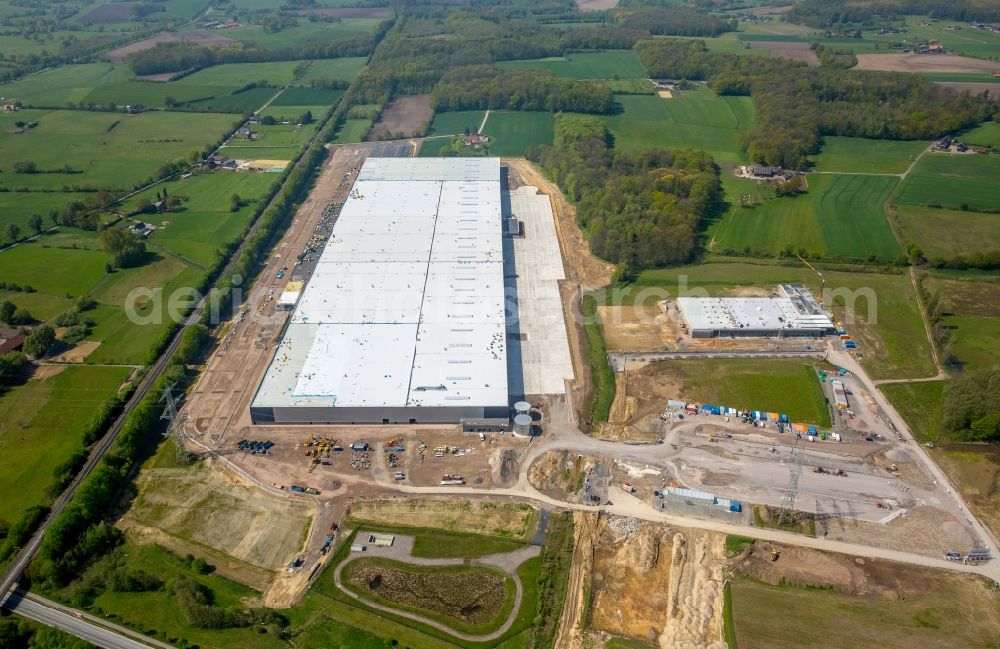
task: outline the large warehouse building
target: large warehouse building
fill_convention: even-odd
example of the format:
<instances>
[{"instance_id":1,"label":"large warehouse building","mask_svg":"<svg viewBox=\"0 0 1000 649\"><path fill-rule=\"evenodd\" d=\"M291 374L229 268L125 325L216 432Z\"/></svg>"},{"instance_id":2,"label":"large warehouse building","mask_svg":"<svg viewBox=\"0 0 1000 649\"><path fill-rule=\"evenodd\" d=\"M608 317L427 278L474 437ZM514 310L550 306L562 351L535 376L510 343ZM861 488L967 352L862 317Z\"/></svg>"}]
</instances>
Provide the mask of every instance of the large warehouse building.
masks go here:
<instances>
[{"instance_id":1,"label":"large warehouse building","mask_svg":"<svg viewBox=\"0 0 1000 649\"><path fill-rule=\"evenodd\" d=\"M776 297L758 298L705 298L681 297L676 300L681 315L692 337L697 338L720 337L817 337L835 334L836 329L832 321L808 289L801 285L779 285Z\"/></svg>"},{"instance_id":2,"label":"large warehouse building","mask_svg":"<svg viewBox=\"0 0 1000 649\"><path fill-rule=\"evenodd\" d=\"M508 417L508 389L500 161L495 158L413 159L369 158L362 167L350 196L343 207L311 278L304 289L251 406L253 423L448 423L468 419Z\"/></svg>"}]
</instances>

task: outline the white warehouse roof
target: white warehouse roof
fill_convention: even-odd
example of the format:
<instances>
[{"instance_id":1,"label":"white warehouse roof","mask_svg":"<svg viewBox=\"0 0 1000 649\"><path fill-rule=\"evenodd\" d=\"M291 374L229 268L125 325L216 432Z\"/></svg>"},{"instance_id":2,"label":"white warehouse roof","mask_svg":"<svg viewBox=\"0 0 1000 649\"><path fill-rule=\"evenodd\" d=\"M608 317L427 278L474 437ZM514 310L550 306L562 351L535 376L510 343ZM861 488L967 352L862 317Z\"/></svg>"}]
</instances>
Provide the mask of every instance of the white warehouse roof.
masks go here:
<instances>
[{"instance_id":1,"label":"white warehouse roof","mask_svg":"<svg viewBox=\"0 0 1000 649\"><path fill-rule=\"evenodd\" d=\"M781 331L815 331L832 332L834 325L827 315L820 313L811 313L804 309L800 309L794 301L787 297L761 298L752 297L740 298L709 298L679 297L676 301L684 318L692 332L703 331L725 332L756 331L776 332Z\"/></svg>"},{"instance_id":2,"label":"white warehouse roof","mask_svg":"<svg viewBox=\"0 0 1000 649\"><path fill-rule=\"evenodd\" d=\"M343 207L254 400L254 407L390 407L506 406L508 400L500 181L500 161L494 158L426 159L368 158L360 170L355 186Z\"/></svg>"}]
</instances>

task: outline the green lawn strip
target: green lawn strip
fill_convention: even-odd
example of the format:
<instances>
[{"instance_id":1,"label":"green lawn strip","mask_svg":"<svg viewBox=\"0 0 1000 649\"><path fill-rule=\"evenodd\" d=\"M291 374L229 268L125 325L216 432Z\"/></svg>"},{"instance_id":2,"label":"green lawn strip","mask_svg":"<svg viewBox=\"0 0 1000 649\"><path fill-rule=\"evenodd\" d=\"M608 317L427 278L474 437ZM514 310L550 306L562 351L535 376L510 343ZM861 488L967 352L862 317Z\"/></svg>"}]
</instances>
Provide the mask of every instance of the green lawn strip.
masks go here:
<instances>
[{"instance_id":1,"label":"green lawn strip","mask_svg":"<svg viewBox=\"0 0 1000 649\"><path fill-rule=\"evenodd\" d=\"M241 113L258 109L269 101L278 93L279 89L268 87L260 87L227 94L218 94L213 97L188 102L186 106L197 111L206 111L232 113Z\"/></svg>"},{"instance_id":2,"label":"green lawn strip","mask_svg":"<svg viewBox=\"0 0 1000 649\"><path fill-rule=\"evenodd\" d=\"M46 248L42 246L43 238L33 242L19 245L0 253L0 273L6 282L12 282L21 285L30 285L40 292L61 297L75 298L84 294L103 278L108 257L103 251L84 249L74 249Z\"/></svg>"},{"instance_id":3,"label":"green lawn strip","mask_svg":"<svg viewBox=\"0 0 1000 649\"><path fill-rule=\"evenodd\" d=\"M290 43L300 46L316 43L326 44L335 41L370 34L381 21L377 19L365 18L345 18L333 23L311 23L303 21L296 26L271 33L265 31L261 25L251 24L225 29L225 35L229 38L267 50L287 48Z\"/></svg>"},{"instance_id":4,"label":"green lawn strip","mask_svg":"<svg viewBox=\"0 0 1000 649\"><path fill-rule=\"evenodd\" d=\"M228 145L221 148L219 153L238 160L282 160L291 161L299 152L302 147L295 145L257 146L244 146L240 144L232 146Z\"/></svg>"},{"instance_id":5,"label":"green lawn strip","mask_svg":"<svg viewBox=\"0 0 1000 649\"><path fill-rule=\"evenodd\" d=\"M297 106L312 105L323 106L327 109L336 103L344 93L343 89L339 90L294 86L287 89L275 98L271 105L276 106Z\"/></svg>"},{"instance_id":6,"label":"green lawn strip","mask_svg":"<svg viewBox=\"0 0 1000 649\"><path fill-rule=\"evenodd\" d=\"M728 580L724 586L723 632L723 636L726 643L730 649L738 649L733 611L732 590L731 584ZM727 548L728 546L728 539L731 537L727 537Z\"/></svg>"},{"instance_id":7,"label":"green lawn strip","mask_svg":"<svg viewBox=\"0 0 1000 649\"><path fill-rule=\"evenodd\" d=\"M590 421L596 423L607 421L615 395L616 387L614 373L608 359L604 336L603 325L597 312L597 302L593 295L586 294L581 297L581 312L584 318L584 330L587 356L590 367L591 381L591 389L586 410Z\"/></svg>"},{"instance_id":8,"label":"green lawn strip","mask_svg":"<svg viewBox=\"0 0 1000 649\"><path fill-rule=\"evenodd\" d=\"M582 52L569 54L564 57L510 61L501 62L499 66L510 69L537 69L549 71L558 76L579 79L643 79L648 75L632 50L606 50L597 52Z\"/></svg>"},{"instance_id":9,"label":"green lawn strip","mask_svg":"<svg viewBox=\"0 0 1000 649\"><path fill-rule=\"evenodd\" d=\"M472 132L477 132L485 115L485 111L477 110L453 111L436 113L433 118L428 135L464 135L467 129ZM442 145L449 144L449 139L442 138L424 144L429 147L432 142L438 142Z\"/></svg>"},{"instance_id":10,"label":"green lawn strip","mask_svg":"<svg viewBox=\"0 0 1000 649\"><path fill-rule=\"evenodd\" d=\"M527 147L541 144L552 145L554 134L554 118L552 113L543 112L491 111L483 132L495 139L489 144L489 154L495 156L523 156Z\"/></svg>"},{"instance_id":11,"label":"green lawn strip","mask_svg":"<svg viewBox=\"0 0 1000 649\"><path fill-rule=\"evenodd\" d=\"M303 61L278 61L272 62L226 64L212 66L202 69L179 80L188 85L217 86L231 86L240 87L246 84L264 82L274 85L284 85L293 82L293 70Z\"/></svg>"},{"instance_id":12,"label":"green lawn strip","mask_svg":"<svg viewBox=\"0 0 1000 649\"><path fill-rule=\"evenodd\" d=\"M61 296L37 292L29 293L0 290L0 302L7 301L14 303L16 307L25 309L35 318L40 321L48 320L73 306L73 300Z\"/></svg>"},{"instance_id":13,"label":"green lawn strip","mask_svg":"<svg viewBox=\"0 0 1000 649\"><path fill-rule=\"evenodd\" d=\"M756 539L749 537L731 534L726 536L725 541L727 556L732 557L740 554L747 548L752 546L756 541Z\"/></svg>"},{"instance_id":14,"label":"green lawn strip","mask_svg":"<svg viewBox=\"0 0 1000 649\"><path fill-rule=\"evenodd\" d=\"M85 200L90 194L67 192L0 192L0 242L7 243L6 227L10 224L16 224L20 229L20 237L34 236L35 232L30 225L31 217L37 214L42 218L42 229L52 228L53 224L48 215L50 210L61 211L69 202Z\"/></svg>"},{"instance_id":15,"label":"green lawn strip","mask_svg":"<svg viewBox=\"0 0 1000 649\"><path fill-rule=\"evenodd\" d=\"M1000 147L1000 122L992 121L987 122L960 135L959 139L970 145L990 147Z\"/></svg>"},{"instance_id":16,"label":"green lawn strip","mask_svg":"<svg viewBox=\"0 0 1000 649\"><path fill-rule=\"evenodd\" d=\"M477 565L473 566L458 565L452 566L424 566L383 558L362 556L349 558L341 574L341 582L347 589L368 601L399 610L413 613L441 623L456 631L476 635L483 635L494 631L502 625L509 616L515 599L515 587L513 579L503 571L495 568ZM477 624L468 622L439 611L397 601L354 584L350 578L354 571L364 565L368 565L373 567L418 575L443 575L474 574L485 580L489 577L502 579L505 587L506 594L501 607L496 615L488 622Z\"/></svg>"},{"instance_id":17,"label":"green lawn strip","mask_svg":"<svg viewBox=\"0 0 1000 649\"><path fill-rule=\"evenodd\" d=\"M368 119L346 119L343 125L339 128L333 141L332 144L356 143L362 141L372 125L372 120Z\"/></svg>"},{"instance_id":18,"label":"green lawn strip","mask_svg":"<svg viewBox=\"0 0 1000 649\"><path fill-rule=\"evenodd\" d=\"M880 389L904 419L919 442L938 441L939 437L942 413L941 408L946 381L928 381L928 382L884 384Z\"/></svg>"},{"instance_id":19,"label":"green lawn strip","mask_svg":"<svg viewBox=\"0 0 1000 649\"><path fill-rule=\"evenodd\" d=\"M390 526L367 521L362 518L356 518L352 516L345 525L367 531L414 536L413 556L431 558L465 558L478 557L516 550L524 546L526 542L495 536L450 531L434 528L394 525Z\"/></svg>"},{"instance_id":20,"label":"green lawn strip","mask_svg":"<svg viewBox=\"0 0 1000 649\"><path fill-rule=\"evenodd\" d=\"M828 136L823 139L821 151L815 158L815 171L823 171L860 173L895 174L903 173L920 152L930 145L930 141L904 141L876 140L848 137Z\"/></svg>"},{"instance_id":21,"label":"green lawn strip","mask_svg":"<svg viewBox=\"0 0 1000 649\"><path fill-rule=\"evenodd\" d=\"M183 106L189 103L207 109L208 104L200 103L234 96L232 103L239 103L234 94L241 86L235 83L223 83L215 85L192 84L183 79L174 82L166 82L131 80L97 87L83 98L84 102L104 105L111 103L121 106L138 104L148 108L168 108L171 104ZM216 112L227 112L222 109Z\"/></svg>"},{"instance_id":22,"label":"green lawn strip","mask_svg":"<svg viewBox=\"0 0 1000 649\"><path fill-rule=\"evenodd\" d=\"M965 369L983 369L1000 363L1000 329L996 316L961 315L947 315L941 318L941 325L950 330L949 338L946 347L947 354Z\"/></svg>"},{"instance_id":23,"label":"green lawn strip","mask_svg":"<svg viewBox=\"0 0 1000 649\"><path fill-rule=\"evenodd\" d=\"M0 519L14 524L26 508L50 500L48 489L54 482L53 469L82 447L84 427L92 418L99 405L112 398L131 372L128 368L65 367L49 378L30 380L24 384L0 393L0 451L5 467L0 473L0 492L6 495L0 502Z\"/></svg>"},{"instance_id":24,"label":"green lawn strip","mask_svg":"<svg viewBox=\"0 0 1000 649\"><path fill-rule=\"evenodd\" d=\"M894 208L903 236L917 244L928 259L942 258L947 259L956 255L995 250L1000 249L1000 217L996 214L924 207L917 205L899 205Z\"/></svg>"},{"instance_id":25,"label":"green lawn strip","mask_svg":"<svg viewBox=\"0 0 1000 649\"><path fill-rule=\"evenodd\" d=\"M1000 192L995 191L995 179L1000 177L1000 155L960 155L935 153L926 155L921 159L896 193L893 200L898 204L929 205L938 204L947 209L958 209L965 205L972 209L991 210L1000 210Z\"/></svg>"}]
</instances>

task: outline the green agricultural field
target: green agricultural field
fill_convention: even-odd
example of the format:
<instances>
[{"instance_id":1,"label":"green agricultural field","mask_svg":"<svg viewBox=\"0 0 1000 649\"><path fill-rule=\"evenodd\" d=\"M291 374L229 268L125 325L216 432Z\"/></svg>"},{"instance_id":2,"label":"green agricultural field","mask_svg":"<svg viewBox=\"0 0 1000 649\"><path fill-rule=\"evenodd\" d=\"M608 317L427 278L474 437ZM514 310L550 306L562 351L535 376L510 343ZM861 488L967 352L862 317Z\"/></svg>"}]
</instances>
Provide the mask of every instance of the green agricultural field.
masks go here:
<instances>
[{"instance_id":1,"label":"green agricultural field","mask_svg":"<svg viewBox=\"0 0 1000 649\"><path fill-rule=\"evenodd\" d=\"M758 361L754 360L715 360L709 361L681 360L662 364L665 370L676 375L682 386L682 391L676 398L690 401L787 414L792 421L827 427L831 425L829 409L825 404L820 383L813 365L793 360Z\"/></svg>"},{"instance_id":2,"label":"green agricultural field","mask_svg":"<svg viewBox=\"0 0 1000 649\"><path fill-rule=\"evenodd\" d=\"M69 102L81 102L96 88L124 82L131 78L132 73L129 67L122 64L100 63L67 65L33 74L16 81L3 85L3 96L19 100L25 105L31 105L49 107L63 107Z\"/></svg>"},{"instance_id":3,"label":"green agricultural field","mask_svg":"<svg viewBox=\"0 0 1000 649\"><path fill-rule=\"evenodd\" d=\"M69 201L85 200L89 194L76 193L34 192L0 192L0 242L6 243L6 237L5 230L8 224L13 223L20 227L22 237L35 234L30 228L29 221L33 215L38 214L43 218L43 228L47 229L54 226L48 216L50 209L61 210Z\"/></svg>"},{"instance_id":4,"label":"green agricultural field","mask_svg":"<svg viewBox=\"0 0 1000 649\"><path fill-rule=\"evenodd\" d=\"M273 88L266 87L264 88L255 88L225 95L217 95L213 98L190 102L186 105L194 110L239 113L256 110L272 99L280 90Z\"/></svg>"},{"instance_id":5,"label":"green agricultural field","mask_svg":"<svg viewBox=\"0 0 1000 649\"><path fill-rule=\"evenodd\" d=\"M790 248L792 252L805 251L808 255L850 258L895 259L901 251L885 216L883 205L898 181L893 177L813 174L808 175L808 191L797 196L770 198L765 190L753 182L723 174L723 182L731 208L723 218L710 227L710 248L714 250L740 252L746 249L774 254ZM760 196L763 203L750 207L740 207L739 197L748 194Z\"/></svg>"},{"instance_id":6,"label":"green agricultural field","mask_svg":"<svg viewBox=\"0 0 1000 649\"><path fill-rule=\"evenodd\" d=\"M346 119L337 132L332 144L354 143L361 142L372 126L372 120L368 119Z\"/></svg>"},{"instance_id":7,"label":"green agricultural field","mask_svg":"<svg viewBox=\"0 0 1000 649\"><path fill-rule=\"evenodd\" d=\"M880 35L876 33L863 33L863 40L866 46L865 51L894 51L889 48L893 43L904 39L908 41L938 39L948 52L972 57L992 59L1000 55L1000 34L984 30L976 30L969 28L968 23L951 21L937 21L929 22L926 16L907 16L904 23L900 24L907 30L905 34L896 34ZM960 27L959 31L950 28ZM921 26L921 22L929 23ZM877 45L879 50L873 49Z\"/></svg>"},{"instance_id":8,"label":"green agricultural field","mask_svg":"<svg viewBox=\"0 0 1000 649\"><path fill-rule=\"evenodd\" d=\"M184 105L190 102L207 102L217 99L227 98L240 87L234 84L213 86L190 84L182 80L174 82L164 82L131 80L111 85L106 85L98 87L84 97L83 101L103 105L111 103L120 106L138 104L153 108L166 108L173 104ZM197 104L201 110L210 110L209 104Z\"/></svg>"},{"instance_id":9,"label":"green agricultural field","mask_svg":"<svg viewBox=\"0 0 1000 649\"><path fill-rule=\"evenodd\" d=\"M983 124L960 135L959 138L971 145L989 147L1000 148L1000 122L992 121Z\"/></svg>"},{"instance_id":10,"label":"green agricultural field","mask_svg":"<svg viewBox=\"0 0 1000 649\"><path fill-rule=\"evenodd\" d=\"M247 44L252 44L263 49L279 49L289 47L290 44L301 46L312 44L324 44L370 34L381 21L367 18L346 18L334 23L311 23L300 17L297 26L267 34L260 25L243 25L225 30L225 36Z\"/></svg>"},{"instance_id":11,"label":"green agricultural field","mask_svg":"<svg viewBox=\"0 0 1000 649\"><path fill-rule=\"evenodd\" d=\"M188 158L189 154L219 140L223 134L234 126L236 117L229 115L151 112L134 115L111 113L57 110L32 115L39 124L28 132L18 133L9 131L21 113L0 115L0 145L9 161L34 160L40 172L70 167L71 173L16 174L10 165L1 165L0 186L50 190L76 185L112 189L129 189L153 176L166 161Z\"/></svg>"},{"instance_id":12,"label":"green agricultural field","mask_svg":"<svg viewBox=\"0 0 1000 649\"><path fill-rule=\"evenodd\" d=\"M300 146L306 142L316 130L319 122L314 122L300 126L293 122L305 111L284 116L291 119L293 123L268 125L258 124L253 127L254 139L250 140L239 138L234 138L229 141L226 148L231 149L242 147L256 148L276 146Z\"/></svg>"},{"instance_id":13,"label":"green agricultural field","mask_svg":"<svg viewBox=\"0 0 1000 649\"><path fill-rule=\"evenodd\" d=\"M1000 192L996 192L996 179L1000 177L1000 155L955 155L939 153L925 155L902 184L895 196L895 201L901 204L928 205L936 202L945 208L958 209L964 204L973 209L1000 210Z\"/></svg>"},{"instance_id":14,"label":"green agricultural field","mask_svg":"<svg viewBox=\"0 0 1000 649\"><path fill-rule=\"evenodd\" d=\"M3 458L4 470L0 472L0 490L5 496L0 502L0 520L15 523L25 508L49 500L48 487L54 483L53 469L81 447L84 426L89 422L98 406L113 397L130 372L127 368L99 367L64 367L45 378L35 379L0 394L0 454Z\"/></svg>"},{"instance_id":15,"label":"green agricultural field","mask_svg":"<svg viewBox=\"0 0 1000 649\"><path fill-rule=\"evenodd\" d=\"M512 69L538 69L550 71L557 76L579 79L643 79L648 75L632 50L606 50L598 52L583 52L570 54L564 57L557 57L501 62L501 67Z\"/></svg>"},{"instance_id":16,"label":"green agricultural field","mask_svg":"<svg viewBox=\"0 0 1000 649\"><path fill-rule=\"evenodd\" d=\"M841 649L867 649L873 646L895 649L923 646L948 646L969 649L995 647L992 620L966 615L970 607L995 605L994 601L982 601L981 596L995 601L995 595L986 594L983 584L970 584L965 578L938 571L921 570L919 575L904 580L908 592L905 597L890 599L848 594L832 588L805 588L787 585L772 586L747 578L739 578L731 582L736 639L739 649L803 649L817 646L817 638L824 638Z\"/></svg>"},{"instance_id":17,"label":"green agricultural field","mask_svg":"<svg viewBox=\"0 0 1000 649\"><path fill-rule=\"evenodd\" d=\"M279 121L292 121L297 119L307 111L312 112L315 119L319 119L328 109L328 106L309 105L289 106L277 106L272 104L258 113L261 117L266 116L270 116L275 118Z\"/></svg>"},{"instance_id":18,"label":"green agricultural field","mask_svg":"<svg viewBox=\"0 0 1000 649\"><path fill-rule=\"evenodd\" d=\"M296 82L302 85L308 85L312 81L318 79L351 81L356 77L366 62L366 57L346 57L337 59L327 59L312 61L303 75Z\"/></svg>"},{"instance_id":19,"label":"green agricultural field","mask_svg":"<svg viewBox=\"0 0 1000 649\"><path fill-rule=\"evenodd\" d=\"M835 320L842 322L857 342L864 357L860 359L873 379L922 378L936 374L913 287L907 275L836 271L824 269L819 263L832 303ZM685 291L698 290L714 296L731 295L738 289L755 288L769 290L779 283L804 283L818 295L822 287L817 274L803 265L777 265L766 263L731 262L702 264L642 272L622 301L626 305L638 298L641 289L654 287L664 293L659 298L683 294L679 287Z\"/></svg>"},{"instance_id":20,"label":"green agricultural field","mask_svg":"<svg viewBox=\"0 0 1000 649\"><path fill-rule=\"evenodd\" d=\"M293 82L293 71L302 61L280 61L276 62L227 64L208 67L186 76L179 81L189 85L218 86L231 86L240 87L246 84L254 82L265 81L273 85L284 85Z\"/></svg>"},{"instance_id":21,"label":"green agricultural field","mask_svg":"<svg viewBox=\"0 0 1000 649\"><path fill-rule=\"evenodd\" d=\"M931 143L926 141L904 141L874 140L859 138L829 136L824 138L821 153L814 158L815 171L884 174L904 173L912 162Z\"/></svg>"},{"instance_id":22,"label":"green agricultural field","mask_svg":"<svg viewBox=\"0 0 1000 649\"><path fill-rule=\"evenodd\" d=\"M956 255L995 250L1000 249L1000 215L995 214L931 208L914 205L900 205L893 208L898 220L904 238L911 240L921 247L925 256L930 259L939 258L950 258Z\"/></svg>"},{"instance_id":23,"label":"green agricultural field","mask_svg":"<svg viewBox=\"0 0 1000 649\"><path fill-rule=\"evenodd\" d=\"M132 206L142 198L155 200L157 192L162 191L182 199L181 208L176 212L140 217L157 228L148 239L152 247L162 246L178 255L204 265L211 263L220 247L238 240L257 206L278 179L278 174L252 173L219 171L175 180L161 184L134 198L128 205ZM237 212L229 212L231 198L235 193L245 202Z\"/></svg>"},{"instance_id":24,"label":"green agricultural field","mask_svg":"<svg viewBox=\"0 0 1000 649\"><path fill-rule=\"evenodd\" d=\"M431 135L447 135L464 134L467 129L476 133L483 121L485 111L472 110L474 111L461 111L436 113L432 121L429 133ZM444 138L441 143L448 143Z\"/></svg>"},{"instance_id":25,"label":"green agricultural field","mask_svg":"<svg viewBox=\"0 0 1000 649\"><path fill-rule=\"evenodd\" d=\"M538 112L491 111L484 130L485 134L494 138L489 147L490 154L496 156L523 156L526 147L543 144L551 145L554 137L554 119L552 113Z\"/></svg>"},{"instance_id":26,"label":"green agricultural field","mask_svg":"<svg viewBox=\"0 0 1000 649\"><path fill-rule=\"evenodd\" d=\"M272 102L271 106L334 106L343 94L342 90L330 90L305 87L291 87L287 89ZM317 119L323 114L316 114Z\"/></svg>"},{"instance_id":27,"label":"green agricultural field","mask_svg":"<svg viewBox=\"0 0 1000 649\"><path fill-rule=\"evenodd\" d=\"M746 161L739 142L743 134L754 127L755 119L753 107L748 97L720 97L701 84L696 90L678 92L670 100L653 95L618 95L615 100L622 106L622 114L601 117L614 137L614 147L623 150L634 150L653 147L702 149L711 153L717 162L734 163Z\"/></svg>"},{"instance_id":28,"label":"green agricultural field","mask_svg":"<svg viewBox=\"0 0 1000 649\"><path fill-rule=\"evenodd\" d=\"M929 381L929 382L885 384L880 388L885 395L904 419L911 430L920 442L937 441L939 437L941 418L941 409L942 397L946 381Z\"/></svg>"},{"instance_id":29,"label":"green agricultural field","mask_svg":"<svg viewBox=\"0 0 1000 649\"><path fill-rule=\"evenodd\" d=\"M945 357L951 362L967 370L984 369L1000 363L1000 329L997 325L997 320L1000 316L1000 283L994 278L955 280L932 276L924 279L924 288L938 298L941 315L940 324L947 329L948 335L945 345Z\"/></svg>"}]
</instances>

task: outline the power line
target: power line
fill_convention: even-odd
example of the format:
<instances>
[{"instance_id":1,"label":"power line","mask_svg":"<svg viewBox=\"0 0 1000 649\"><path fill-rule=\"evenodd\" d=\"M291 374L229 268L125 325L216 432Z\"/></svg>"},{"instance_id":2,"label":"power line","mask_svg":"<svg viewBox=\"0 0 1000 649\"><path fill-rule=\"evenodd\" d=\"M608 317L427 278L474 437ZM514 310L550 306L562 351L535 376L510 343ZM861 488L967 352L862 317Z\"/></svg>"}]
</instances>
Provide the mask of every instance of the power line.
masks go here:
<instances>
[{"instance_id":1,"label":"power line","mask_svg":"<svg viewBox=\"0 0 1000 649\"><path fill-rule=\"evenodd\" d=\"M797 437L795 446L792 451L791 461L792 463L789 476L789 481L782 502L779 514L779 524L783 524L792 523L794 516L794 506L797 498L799 487L799 479L801 475L802 467L802 456L798 446L799 440Z\"/></svg>"}]
</instances>

